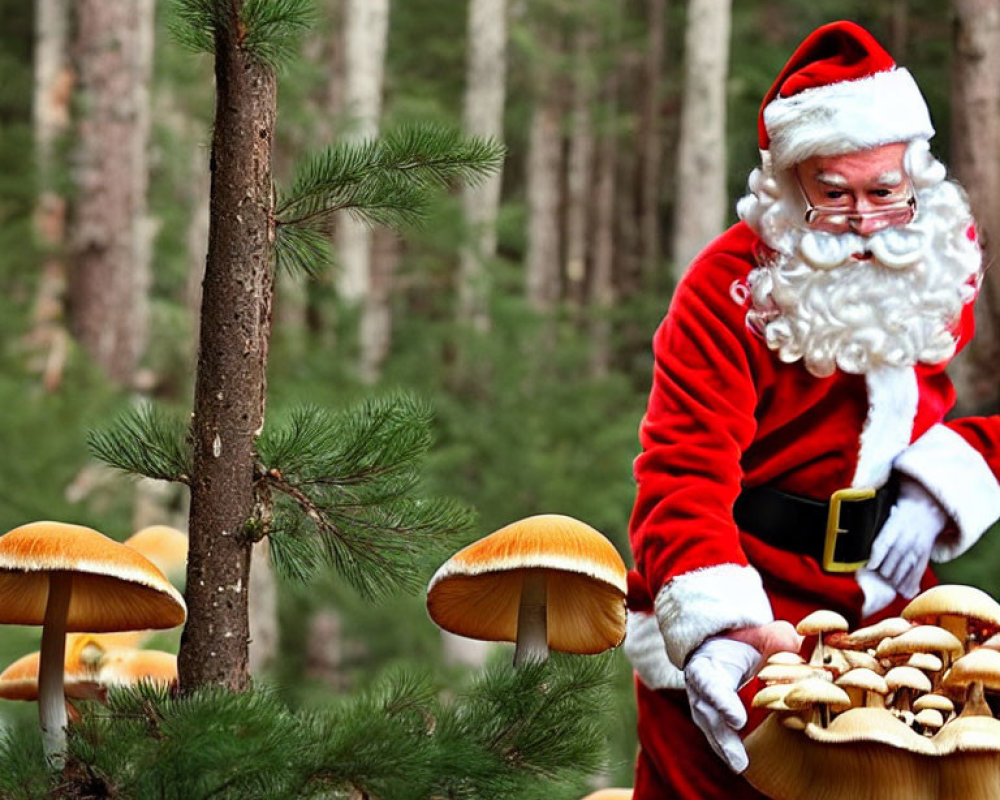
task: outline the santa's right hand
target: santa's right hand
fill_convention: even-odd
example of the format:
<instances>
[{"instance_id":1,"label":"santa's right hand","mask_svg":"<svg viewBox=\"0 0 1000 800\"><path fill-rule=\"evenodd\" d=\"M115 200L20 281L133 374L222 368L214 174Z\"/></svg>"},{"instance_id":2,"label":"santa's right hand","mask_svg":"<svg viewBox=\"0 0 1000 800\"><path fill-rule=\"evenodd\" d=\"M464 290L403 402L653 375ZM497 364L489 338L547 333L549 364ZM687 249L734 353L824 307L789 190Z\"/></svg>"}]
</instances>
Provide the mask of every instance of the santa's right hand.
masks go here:
<instances>
[{"instance_id":1,"label":"santa's right hand","mask_svg":"<svg viewBox=\"0 0 1000 800\"><path fill-rule=\"evenodd\" d=\"M749 762L745 749L737 732L747 723L747 713L737 693L738 689L753 676L761 661L761 653L749 644L724 637L712 637L697 648L688 660L684 670L685 683L693 720L705 735L714 752L736 773L744 772Z\"/></svg>"}]
</instances>

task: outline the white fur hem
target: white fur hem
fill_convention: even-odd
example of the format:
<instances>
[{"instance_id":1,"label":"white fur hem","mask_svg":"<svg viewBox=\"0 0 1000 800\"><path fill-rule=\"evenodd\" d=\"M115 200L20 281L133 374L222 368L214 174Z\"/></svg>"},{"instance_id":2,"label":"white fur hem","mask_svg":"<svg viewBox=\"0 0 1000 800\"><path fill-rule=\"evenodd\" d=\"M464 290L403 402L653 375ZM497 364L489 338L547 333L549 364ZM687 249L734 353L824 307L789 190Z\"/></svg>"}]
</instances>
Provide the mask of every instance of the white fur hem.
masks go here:
<instances>
[{"instance_id":1,"label":"white fur hem","mask_svg":"<svg viewBox=\"0 0 1000 800\"><path fill-rule=\"evenodd\" d=\"M865 377L868 394L868 414L860 440L858 461L852 483L853 487L880 487L887 481L894 459L909 445L918 402L918 389L915 371L912 367L886 367L871 370Z\"/></svg>"},{"instance_id":2,"label":"white fur hem","mask_svg":"<svg viewBox=\"0 0 1000 800\"><path fill-rule=\"evenodd\" d=\"M937 424L899 455L894 464L897 470L916 479L942 506L958 527L957 535L937 542L931 554L934 561L948 561L968 550L1000 515L1000 485L981 454L963 438L945 425Z\"/></svg>"},{"instance_id":3,"label":"white fur hem","mask_svg":"<svg viewBox=\"0 0 1000 800\"><path fill-rule=\"evenodd\" d=\"M625 654L639 678L645 686L651 689L684 689L683 672L673 665L667 656L664 640L654 614L629 611L627 618L626 636L623 646Z\"/></svg>"},{"instance_id":4,"label":"white fur hem","mask_svg":"<svg viewBox=\"0 0 1000 800\"><path fill-rule=\"evenodd\" d=\"M734 564L722 564L676 576L660 590L655 599L655 613L670 661L681 670L690 653L709 637L736 628L762 625L773 621L773 614L759 574L753 567Z\"/></svg>"},{"instance_id":5,"label":"white fur hem","mask_svg":"<svg viewBox=\"0 0 1000 800\"><path fill-rule=\"evenodd\" d=\"M763 113L765 125L770 140L769 149L775 169L785 169L814 155L836 155L893 143L933 137L934 133L926 103L914 79L906 69L896 68L859 79L820 86L784 98L778 97L766 106Z\"/></svg>"}]
</instances>

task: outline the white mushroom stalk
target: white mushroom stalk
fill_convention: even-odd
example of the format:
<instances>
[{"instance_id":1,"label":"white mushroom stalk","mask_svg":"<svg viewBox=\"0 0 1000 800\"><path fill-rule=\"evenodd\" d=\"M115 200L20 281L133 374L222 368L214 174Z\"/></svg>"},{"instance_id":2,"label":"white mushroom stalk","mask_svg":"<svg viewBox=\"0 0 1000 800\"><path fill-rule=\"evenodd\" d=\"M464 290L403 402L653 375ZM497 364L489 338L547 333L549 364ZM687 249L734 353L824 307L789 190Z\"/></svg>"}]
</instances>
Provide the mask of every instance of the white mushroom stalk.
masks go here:
<instances>
[{"instance_id":1,"label":"white mushroom stalk","mask_svg":"<svg viewBox=\"0 0 1000 800\"><path fill-rule=\"evenodd\" d=\"M72 574L67 572L52 572L49 577L49 588L41 641L39 668L39 719L44 751L49 764L55 769L62 769L66 743L67 712L64 691L64 672L66 623L72 588Z\"/></svg>"}]
</instances>

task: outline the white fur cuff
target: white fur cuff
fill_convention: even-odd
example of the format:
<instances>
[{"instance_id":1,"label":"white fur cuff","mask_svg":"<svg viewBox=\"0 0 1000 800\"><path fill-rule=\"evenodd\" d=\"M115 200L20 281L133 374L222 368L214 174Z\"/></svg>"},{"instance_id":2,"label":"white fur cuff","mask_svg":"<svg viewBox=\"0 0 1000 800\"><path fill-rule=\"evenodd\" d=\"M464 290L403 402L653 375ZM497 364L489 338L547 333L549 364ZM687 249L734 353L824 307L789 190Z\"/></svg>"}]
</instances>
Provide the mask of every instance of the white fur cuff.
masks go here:
<instances>
[{"instance_id":1,"label":"white fur cuff","mask_svg":"<svg viewBox=\"0 0 1000 800\"><path fill-rule=\"evenodd\" d=\"M892 143L932 137L934 133L925 101L911 74L906 69L899 68L858 79L815 87L785 98L775 98L763 111L765 126L770 140L769 149L775 169L784 169L815 155L835 155Z\"/></svg>"},{"instance_id":2,"label":"white fur cuff","mask_svg":"<svg viewBox=\"0 0 1000 800\"><path fill-rule=\"evenodd\" d=\"M664 640L654 614L628 611L626 636L623 647L626 656L643 684L651 689L682 689L684 685L683 673L671 663L667 656Z\"/></svg>"},{"instance_id":3,"label":"white fur cuff","mask_svg":"<svg viewBox=\"0 0 1000 800\"><path fill-rule=\"evenodd\" d=\"M722 564L676 576L660 590L655 599L655 613L670 661L678 668L682 669L690 653L709 637L736 628L761 625L773 621L773 614L759 574L754 568L735 564Z\"/></svg>"},{"instance_id":4,"label":"white fur cuff","mask_svg":"<svg viewBox=\"0 0 1000 800\"><path fill-rule=\"evenodd\" d=\"M968 550L1000 515L1000 485L981 454L962 437L944 425L937 424L901 453L894 462L894 468L915 479L939 502L958 527L958 535L937 543L931 555L934 561L948 561Z\"/></svg>"}]
</instances>

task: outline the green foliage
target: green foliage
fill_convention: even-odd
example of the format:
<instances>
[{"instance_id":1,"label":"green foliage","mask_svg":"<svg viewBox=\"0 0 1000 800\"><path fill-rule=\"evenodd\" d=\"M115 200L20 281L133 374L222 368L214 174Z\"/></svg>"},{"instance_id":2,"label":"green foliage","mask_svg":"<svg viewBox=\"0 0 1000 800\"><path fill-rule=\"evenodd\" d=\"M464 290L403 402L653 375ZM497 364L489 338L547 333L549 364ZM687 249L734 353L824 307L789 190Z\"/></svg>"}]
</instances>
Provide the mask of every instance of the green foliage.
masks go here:
<instances>
[{"instance_id":1,"label":"green foliage","mask_svg":"<svg viewBox=\"0 0 1000 800\"><path fill-rule=\"evenodd\" d=\"M315 19L311 0L244 0L240 8L242 13L239 19L233 18L231 5L217 0L174 0L174 15L169 27L179 43L196 52L215 53L217 35L224 33L258 61L272 68L280 67L298 53L301 38Z\"/></svg>"},{"instance_id":2,"label":"green foliage","mask_svg":"<svg viewBox=\"0 0 1000 800\"><path fill-rule=\"evenodd\" d=\"M429 560L451 551L470 526L470 512L453 501L415 497L430 442L430 407L410 396L399 394L365 401L359 408L335 414L311 406L293 411L285 424L269 425L259 441L263 481L274 491L276 510L269 532L275 564L286 577L303 579L311 575L319 564L328 564L366 596L381 596L399 589L414 589L423 579L422 570Z\"/></svg>"},{"instance_id":3,"label":"green foliage","mask_svg":"<svg viewBox=\"0 0 1000 800\"><path fill-rule=\"evenodd\" d=\"M189 482L191 473L191 454L187 436L187 425L183 419L152 403L145 403L127 410L105 428L92 430L87 437L87 444L94 457L121 471L151 478L185 483Z\"/></svg>"},{"instance_id":4,"label":"green foliage","mask_svg":"<svg viewBox=\"0 0 1000 800\"><path fill-rule=\"evenodd\" d=\"M431 191L458 179L473 184L498 170L504 156L504 147L493 140L466 136L455 128L426 124L404 126L378 139L358 143L342 142L304 159L289 191L279 197L276 211L277 225L276 257L279 265L309 273L315 272L327 258L329 252L319 244L336 212L345 211L366 222L398 227L418 224L429 208Z\"/></svg>"},{"instance_id":5,"label":"green foliage","mask_svg":"<svg viewBox=\"0 0 1000 800\"><path fill-rule=\"evenodd\" d=\"M604 744L594 721L609 687L609 660L598 658L563 658L521 669L496 664L458 691L453 699L440 695L427 676L393 670L367 690L310 711L293 712L266 689L237 694L207 687L179 697L151 687L111 691L107 707L86 708L81 722L70 729L67 769L60 777L49 774L36 735L19 727L0 738L0 789L4 798L51 798L55 783L61 783L60 797L99 797L111 800L264 798L348 798L354 790L386 800L474 800L501 797L517 800L579 796L580 788L570 777L597 770L602 765Z\"/></svg>"}]
</instances>

